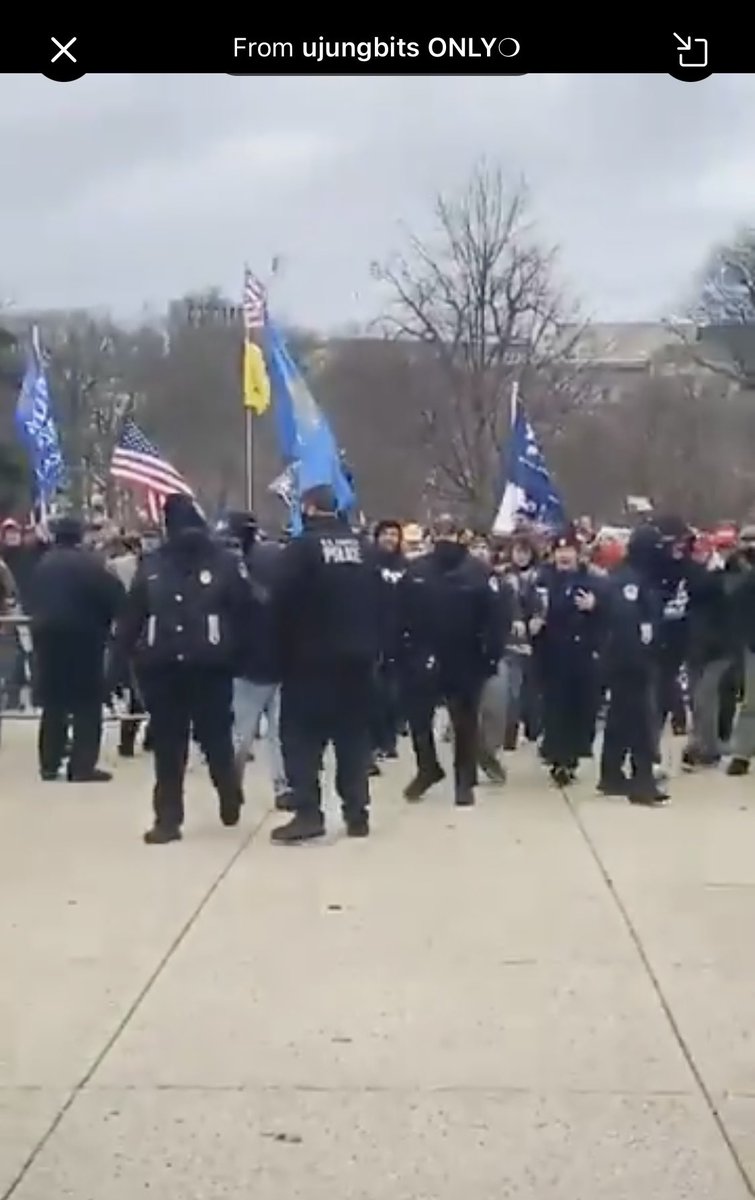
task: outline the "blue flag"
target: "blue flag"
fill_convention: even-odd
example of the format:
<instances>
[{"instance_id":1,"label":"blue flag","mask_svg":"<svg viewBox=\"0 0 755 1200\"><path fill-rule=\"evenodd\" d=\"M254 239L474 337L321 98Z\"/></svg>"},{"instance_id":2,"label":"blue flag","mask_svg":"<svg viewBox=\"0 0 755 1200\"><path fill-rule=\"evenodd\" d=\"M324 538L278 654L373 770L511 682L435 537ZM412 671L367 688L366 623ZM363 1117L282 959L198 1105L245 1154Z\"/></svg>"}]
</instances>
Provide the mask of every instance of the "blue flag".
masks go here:
<instances>
[{"instance_id":1,"label":"blue flag","mask_svg":"<svg viewBox=\"0 0 755 1200\"><path fill-rule=\"evenodd\" d=\"M24 376L16 407L15 419L20 438L25 444L34 475L37 497L45 506L65 479L65 465L61 449L59 434L52 410L44 367L38 341L38 334L36 328L32 332L32 342Z\"/></svg>"},{"instance_id":2,"label":"blue flag","mask_svg":"<svg viewBox=\"0 0 755 1200\"><path fill-rule=\"evenodd\" d=\"M506 485L498 512L493 525L493 532L499 534L511 533L515 528L518 516L553 528L565 523L565 512L562 499L552 480L536 435L521 405L517 405L506 453Z\"/></svg>"},{"instance_id":3,"label":"blue flag","mask_svg":"<svg viewBox=\"0 0 755 1200\"><path fill-rule=\"evenodd\" d=\"M353 489L344 469L337 444L327 419L313 397L308 385L291 356L281 333L272 322L267 322L264 335L266 363L271 386L274 414L280 453L291 469L290 479L292 483L290 504L294 533L301 528L300 499L302 493L316 486L326 485L332 489L339 509L346 512L354 506L355 498Z\"/></svg>"}]
</instances>

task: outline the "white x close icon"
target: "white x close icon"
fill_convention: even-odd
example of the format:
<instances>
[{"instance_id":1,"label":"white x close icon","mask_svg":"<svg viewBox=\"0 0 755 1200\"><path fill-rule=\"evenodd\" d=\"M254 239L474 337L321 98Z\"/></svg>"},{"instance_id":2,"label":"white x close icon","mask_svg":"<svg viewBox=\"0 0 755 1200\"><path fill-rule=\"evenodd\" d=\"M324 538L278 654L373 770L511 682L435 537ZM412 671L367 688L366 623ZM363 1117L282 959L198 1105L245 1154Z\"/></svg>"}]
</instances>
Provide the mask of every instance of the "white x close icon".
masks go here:
<instances>
[{"instance_id":1,"label":"white x close icon","mask_svg":"<svg viewBox=\"0 0 755 1200\"><path fill-rule=\"evenodd\" d=\"M58 47L58 51L51 59L51 63L54 63L64 55L74 63L78 62L70 51L70 47L77 41L77 37L73 36L65 46L55 37L51 38L52 42Z\"/></svg>"}]
</instances>

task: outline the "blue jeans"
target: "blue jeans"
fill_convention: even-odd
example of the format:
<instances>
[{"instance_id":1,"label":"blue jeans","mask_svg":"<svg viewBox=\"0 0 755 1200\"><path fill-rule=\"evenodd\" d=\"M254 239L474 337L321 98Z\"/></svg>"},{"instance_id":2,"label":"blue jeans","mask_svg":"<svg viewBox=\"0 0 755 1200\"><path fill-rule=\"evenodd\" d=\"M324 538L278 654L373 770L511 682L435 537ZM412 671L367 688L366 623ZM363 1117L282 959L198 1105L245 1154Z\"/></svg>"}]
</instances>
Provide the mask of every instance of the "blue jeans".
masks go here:
<instances>
[{"instance_id":1,"label":"blue jeans","mask_svg":"<svg viewBox=\"0 0 755 1200\"><path fill-rule=\"evenodd\" d=\"M234 714L233 740L238 766L242 773L251 750L263 715L267 718L267 740L273 786L276 797L288 791L279 734L280 714L280 689L278 684L258 683L238 677L234 682L233 702Z\"/></svg>"}]
</instances>

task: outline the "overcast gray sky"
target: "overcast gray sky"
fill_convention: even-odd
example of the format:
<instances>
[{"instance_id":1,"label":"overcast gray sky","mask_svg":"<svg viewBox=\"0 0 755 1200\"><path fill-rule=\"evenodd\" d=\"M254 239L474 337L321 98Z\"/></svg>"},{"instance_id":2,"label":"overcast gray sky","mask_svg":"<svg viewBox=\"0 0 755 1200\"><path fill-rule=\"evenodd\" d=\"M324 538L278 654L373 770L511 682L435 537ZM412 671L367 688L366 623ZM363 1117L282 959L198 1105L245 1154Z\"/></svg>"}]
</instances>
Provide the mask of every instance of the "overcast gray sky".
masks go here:
<instances>
[{"instance_id":1,"label":"overcast gray sky","mask_svg":"<svg viewBox=\"0 0 755 1200\"><path fill-rule=\"evenodd\" d=\"M743 222L755 222L755 76L718 76L692 86L664 76L531 76L519 78L233 78L226 76L89 76L68 85L29 75L0 77L0 297L24 308L103 305L125 315L210 283L238 293L244 259L263 273L275 253L285 258L276 301L286 317L324 328L373 315L378 300L368 264L399 246L401 221L426 234L434 192L459 186L481 155L530 180L542 236L561 245L563 273L591 316L606 320L651 319L678 308L707 250Z\"/></svg>"}]
</instances>

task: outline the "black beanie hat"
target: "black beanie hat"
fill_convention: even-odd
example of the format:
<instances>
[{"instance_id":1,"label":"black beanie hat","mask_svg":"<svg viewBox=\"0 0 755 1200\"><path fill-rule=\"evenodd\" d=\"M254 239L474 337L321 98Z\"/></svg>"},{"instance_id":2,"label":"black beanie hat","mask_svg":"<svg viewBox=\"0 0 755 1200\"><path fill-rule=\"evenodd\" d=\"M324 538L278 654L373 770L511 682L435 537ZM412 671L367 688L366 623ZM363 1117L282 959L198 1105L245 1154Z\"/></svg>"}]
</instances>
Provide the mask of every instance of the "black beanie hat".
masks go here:
<instances>
[{"instance_id":1,"label":"black beanie hat","mask_svg":"<svg viewBox=\"0 0 755 1200\"><path fill-rule=\"evenodd\" d=\"M76 546L80 545L83 539L83 525L80 519L71 515L60 517L55 523L54 528L54 539L57 544L65 546Z\"/></svg>"},{"instance_id":2,"label":"black beanie hat","mask_svg":"<svg viewBox=\"0 0 755 1200\"><path fill-rule=\"evenodd\" d=\"M206 529L206 522L192 497L184 494L175 494L167 497L164 507L164 516L166 533L172 535L188 529Z\"/></svg>"}]
</instances>

